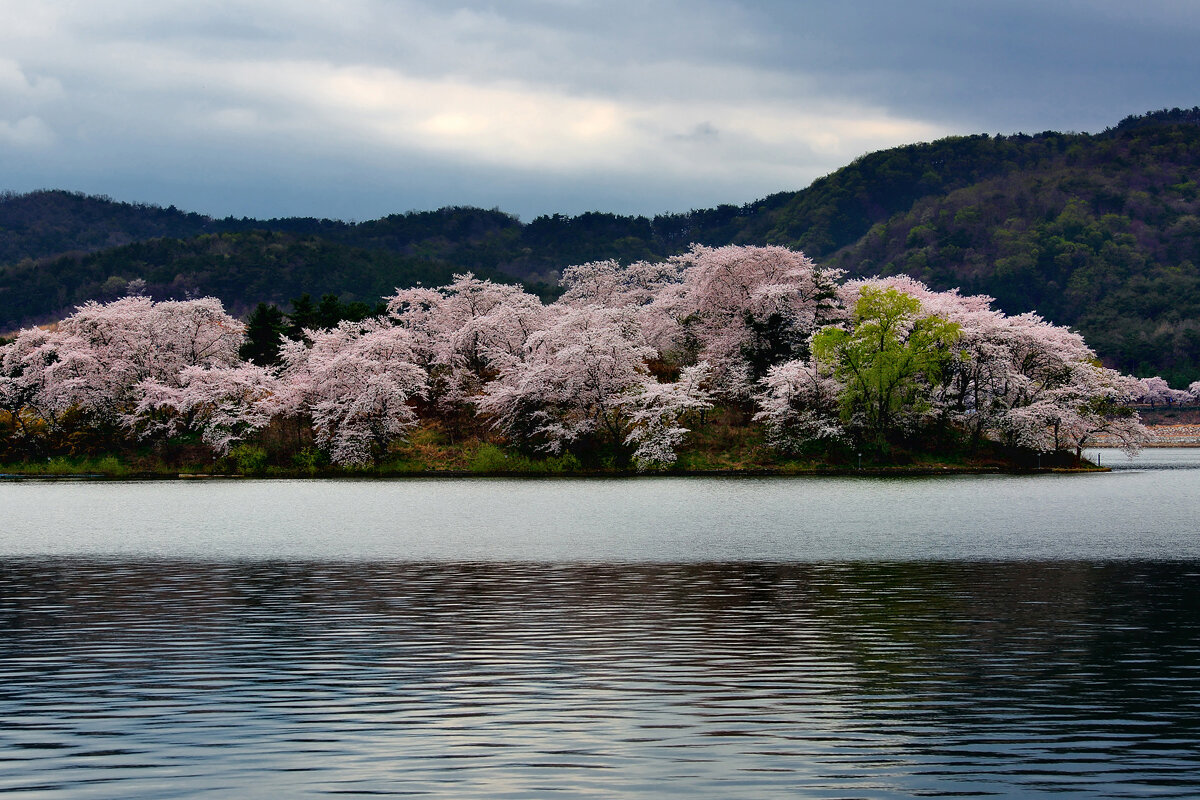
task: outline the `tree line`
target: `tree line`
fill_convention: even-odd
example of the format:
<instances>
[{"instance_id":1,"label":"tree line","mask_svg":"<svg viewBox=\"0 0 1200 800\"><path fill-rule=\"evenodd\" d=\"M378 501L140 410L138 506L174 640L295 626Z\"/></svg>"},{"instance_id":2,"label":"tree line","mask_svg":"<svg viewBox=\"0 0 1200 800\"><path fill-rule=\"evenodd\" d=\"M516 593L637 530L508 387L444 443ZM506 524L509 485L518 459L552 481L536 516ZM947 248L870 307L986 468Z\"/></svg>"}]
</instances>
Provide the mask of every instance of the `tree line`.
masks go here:
<instances>
[{"instance_id":1,"label":"tree line","mask_svg":"<svg viewBox=\"0 0 1200 800\"><path fill-rule=\"evenodd\" d=\"M293 303L291 318L262 305L245 325L212 298L158 302L137 293L106 303L88 302L50 329L28 328L0 348L0 444L9 460L140 446L163 448L189 440L217 459L235 448L285 440L287 457L317 457L337 466L380 464L419 427L435 426L453 436L478 438L504 450L649 470L672 467L686 441L719 417L760 433L779 454L834 459L856 451L884 461L895 450L1007 448L1011 452L1058 452L1081 448L1103 433L1135 449L1147 435L1131 405L1151 392L1175 392L1172 403L1200 391L1200 382L1186 392L1103 368L1079 335L1032 314L1004 315L985 296L936 291L909 277L854 279L786 247L697 246L664 261L593 261L563 270L563 295L550 304L520 287L463 274L441 287L399 289L378 307L305 297Z\"/></svg>"}]
</instances>

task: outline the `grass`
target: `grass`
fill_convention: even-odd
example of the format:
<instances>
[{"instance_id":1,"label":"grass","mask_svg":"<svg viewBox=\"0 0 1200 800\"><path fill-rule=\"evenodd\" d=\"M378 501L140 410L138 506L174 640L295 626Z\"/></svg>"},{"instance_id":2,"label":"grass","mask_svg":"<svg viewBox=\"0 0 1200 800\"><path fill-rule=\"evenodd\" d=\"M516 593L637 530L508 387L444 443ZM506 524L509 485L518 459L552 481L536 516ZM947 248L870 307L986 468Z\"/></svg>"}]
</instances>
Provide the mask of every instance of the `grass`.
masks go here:
<instances>
[{"instance_id":1,"label":"grass","mask_svg":"<svg viewBox=\"0 0 1200 800\"><path fill-rule=\"evenodd\" d=\"M188 449L167 458L145 451L86 457L61 457L0 465L0 473L34 476L101 476L109 478L165 478L183 475L235 475L261 477L388 477L453 475L458 476L508 476L639 475L632 466L623 464L614 450L588 453L583 461L574 455L532 455L505 448L502 443L473 436L454 435L436 421L416 427L405 441L395 443L377 464L357 467L332 465L325 454L308 444L293 452L251 444L238 445L225 457L203 461L200 450ZM846 449L787 456L768 447L761 427L746 425L736 412L725 411L716 413L688 436L675 464L657 472L671 474L775 474L790 475L820 473L895 474L941 472L1009 471L1032 467L1001 451L988 449L972 454L950 450L935 452L894 450L881 460ZM1061 460L1050 466L1071 468L1071 464Z\"/></svg>"},{"instance_id":2,"label":"grass","mask_svg":"<svg viewBox=\"0 0 1200 800\"><path fill-rule=\"evenodd\" d=\"M762 428L758 426L748 426L740 424L735 412L726 412L714 415L703 424L690 432L679 452L679 459L674 467L675 471L757 471L778 469L786 460L766 445Z\"/></svg>"},{"instance_id":3,"label":"grass","mask_svg":"<svg viewBox=\"0 0 1200 800\"><path fill-rule=\"evenodd\" d=\"M42 461L0 465L0 473L39 476L101 476L118 478L131 476L134 472L129 465L117 457L109 455L100 457L55 457Z\"/></svg>"},{"instance_id":4,"label":"grass","mask_svg":"<svg viewBox=\"0 0 1200 800\"><path fill-rule=\"evenodd\" d=\"M508 453L494 444L486 443L478 446L468 463L469 469L473 474L488 475L559 475L574 474L584 471L582 463L573 455L568 453L558 456L549 455L539 458L516 453Z\"/></svg>"}]
</instances>

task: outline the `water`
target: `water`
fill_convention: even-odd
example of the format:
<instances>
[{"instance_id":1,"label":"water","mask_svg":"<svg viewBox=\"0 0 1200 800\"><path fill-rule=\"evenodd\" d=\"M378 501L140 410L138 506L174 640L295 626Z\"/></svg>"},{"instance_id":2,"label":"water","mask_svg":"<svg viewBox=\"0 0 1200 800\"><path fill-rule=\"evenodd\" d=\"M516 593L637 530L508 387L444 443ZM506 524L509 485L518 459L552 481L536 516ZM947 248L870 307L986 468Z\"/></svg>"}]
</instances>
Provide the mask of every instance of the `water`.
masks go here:
<instances>
[{"instance_id":1,"label":"water","mask_svg":"<svg viewBox=\"0 0 1200 800\"><path fill-rule=\"evenodd\" d=\"M1200 453L1152 451L1147 460L1108 475L906 479L106 483L0 482L0 794L34 798L311 797L319 796L824 798L957 796L1194 797L1200 794L1200 552L1196 545Z\"/></svg>"}]
</instances>

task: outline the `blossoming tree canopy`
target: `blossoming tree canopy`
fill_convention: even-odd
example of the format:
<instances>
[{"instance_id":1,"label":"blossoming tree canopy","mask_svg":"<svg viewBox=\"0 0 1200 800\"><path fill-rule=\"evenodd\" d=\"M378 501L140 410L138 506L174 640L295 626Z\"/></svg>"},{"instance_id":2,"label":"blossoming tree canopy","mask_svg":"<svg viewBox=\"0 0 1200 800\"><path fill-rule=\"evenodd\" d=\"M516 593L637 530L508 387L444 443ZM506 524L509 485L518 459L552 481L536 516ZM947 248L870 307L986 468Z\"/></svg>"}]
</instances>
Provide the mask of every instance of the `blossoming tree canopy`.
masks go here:
<instances>
[{"instance_id":1,"label":"blossoming tree canopy","mask_svg":"<svg viewBox=\"0 0 1200 800\"><path fill-rule=\"evenodd\" d=\"M1200 382L1194 383L1186 390L1172 389L1164 378L1157 376L1138 380L1136 402L1152 406L1159 405L1175 405L1193 402L1197 393L1194 389L1200 388Z\"/></svg>"},{"instance_id":2,"label":"blossoming tree canopy","mask_svg":"<svg viewBox=\"0 0 1200 800\"><path fill-rule=\"evenodd\" d=\"M221 455L228 453L231 447L266 426L272 418L271 402L281 391L280 381L272 372L254 363L244 363L231 367L214 367L186 366L180 371L177 382L165 382L148 378L139 385L142 396L133 412L125 418L126 424L145 438L174 436L188 430L199 431L202 439Z\"/></svg>"},{"instance_id":3,"label":"blossoming tree canopy","mask_svg":"<svg viewBox=\"0 0 1200 800\"><path fill-rule=\"evenodd\" d=\"M693 247L689 252L671 259L680 269L679 287L662 295L661 302L679 324L681 332L697 344L697 357L711 363L715 390L726 399L747 399L771 366L806 353L809 338L817 328L842 316L837 300L837 283L842 271L820 267L802 253L779 247Z\"/></svg>"},{"instance_id":4,"label":"blossoming tree canopy","mask_svg":"<svg viewBox=\"0 0 1200 800\"><path fill-rule=\"evenodd\" d=\"M496 426L513 439L556 454L573 442L595 433L616 440L622 439L625 425L622 412L629 395L638 392L648 377L647 362L655 352L643 342L632 310L587 305L579 307L567 306L555 308L550 324L528 337L521 353L505 359L495 380L490 382L476 402L481 412L495 420Z\"/></svg>"},{"instance_id":5,"label":"blossoming tree canopy","mask_svg":"<svg viewBox=\"0 0 1200 800\"><path fill-rule=\"evenodd\" d=\"M395 438L399 438L418 423L413 401L426 395L428 374L418 363L411 332L377 319L360 323L346 322L326 331L306 330L310 344L291 340L281 350L283 365L280 388L271 405L277 414L306 416L312 420L317 444L327 450L334 464L367 464Z\"/></svg>"},{"instance_id":6,"label":"blossoming tree canopy","mask_svg":"<svg viewBox=\"0 0 1200 800\"><path fill-rule=\"evenodd\" d=\"M387 301L388 313L393 322L411 333L414 359L431 373L431 392L444 408L451 408L468 402L481 391L485 382L494 376L499 363L519 354L529 336L547 325L547 309L538 298L517 287L481 280L468 274L455 276L454 283L437 289L416 288L400 290Z\"/></svg>"},{"instance_id":7,"label":"blossoming tree canopy","mask_svg":"<svg viewBox=\"0 0 1200 800\"><path fill-rule=\"evenodd\" d=\"M98 419L113 421L137 402L141 382L149 380L177 387L184 367L232 367L240 363L238 352L245 325L227 314L215 298L155 303L145 296L131 296L104 305L89 301L50 332L30 329L21 332L8 352L20 355L21 364L7 364L4 381L9 387L37 385L37 406L58 414L73 406Z\"/></svg>"},{"instance_id":8,"label":"blossoming tree canopy","mask_svg":"<svg viewBox=\"0 0 1200 800\"><path fill-rule=\"evenodd\" d=\"M990 298L934 291L909 277L850 281L842 290L843 301L855 311L849 324L824 329L813 338L814 358L773 367L758 397L759 417L778 446L794 449L805 441L842 437L878 443L893 432L933 425L951 426L975 442L985 438L1035 450L1077 449L1103 433L1134 449L1147 435L1128 405L1135 397L1136 381L1102 367L1078 334L1048 323L1033 313L1008 317L990 307ZM923 314L929 328L910 345L908 337Z\"/></svg>"}]
</instances>

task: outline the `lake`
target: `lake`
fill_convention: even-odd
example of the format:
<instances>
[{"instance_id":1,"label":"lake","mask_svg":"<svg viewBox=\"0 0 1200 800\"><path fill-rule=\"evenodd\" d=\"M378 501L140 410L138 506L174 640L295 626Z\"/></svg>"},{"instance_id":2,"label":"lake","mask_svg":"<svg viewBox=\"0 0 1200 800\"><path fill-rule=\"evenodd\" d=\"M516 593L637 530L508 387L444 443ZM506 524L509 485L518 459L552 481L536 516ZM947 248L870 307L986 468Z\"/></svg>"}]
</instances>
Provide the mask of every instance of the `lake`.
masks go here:
<instances>
[{"instance_id":1,"label":"lake","mask_svg":"<svg viewBox=\"0 0 1200 800\"><path fill-rule=\"evenodd\" d=\"M1197 797L1200 784L1200 449L1148 450L1132 463L1117 451L1097 453L1111 474L1021 476L407 480L393 481L0 481L0 792L30 798L314 797L318 796L823 798L960 796Z\"/></svg>"}]
</instances>

